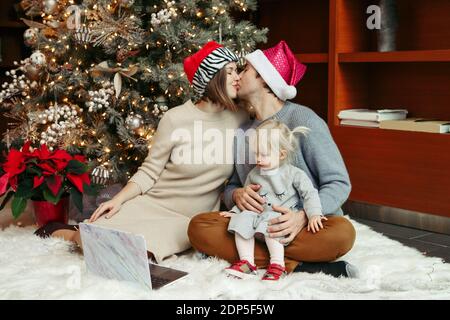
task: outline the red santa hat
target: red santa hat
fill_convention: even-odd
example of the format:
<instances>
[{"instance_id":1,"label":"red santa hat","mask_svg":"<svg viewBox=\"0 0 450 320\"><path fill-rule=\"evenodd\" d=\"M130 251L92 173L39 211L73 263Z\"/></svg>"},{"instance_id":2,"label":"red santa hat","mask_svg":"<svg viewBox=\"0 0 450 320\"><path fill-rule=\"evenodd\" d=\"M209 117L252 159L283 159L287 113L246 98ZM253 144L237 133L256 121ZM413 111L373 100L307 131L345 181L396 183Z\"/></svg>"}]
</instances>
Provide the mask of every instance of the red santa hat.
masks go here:
<instances>
[{"instance_id":1,"label":"red santa hat","mask_svg":"<svg viewBox=\"0 0 450 320\"><path fill-rule=\"evenodd\" d=\"M189 81L193 86L195 93L200 96L204 94L207 85L214 76L220 70L227 64L234 61L235 63L239 59L232 51L213 41L210 41L204 45L201 49L194 54L184 59L184 70Z\"/></svg>"},{"instance_id":2,"label":"red santa hat","mask_svg":"<svg viewBox=\"0 0 450 320\"><path fill-rule=\"evenodd\" d=\"M288 46L285 41L280 41L277 45L263 51L257 50L245 56L246 60L253 66L279 99L284 101L295 97L297 93L295 86L302 78L306 71L306 66L299 62Z\"/></svg>"}]
</instances>

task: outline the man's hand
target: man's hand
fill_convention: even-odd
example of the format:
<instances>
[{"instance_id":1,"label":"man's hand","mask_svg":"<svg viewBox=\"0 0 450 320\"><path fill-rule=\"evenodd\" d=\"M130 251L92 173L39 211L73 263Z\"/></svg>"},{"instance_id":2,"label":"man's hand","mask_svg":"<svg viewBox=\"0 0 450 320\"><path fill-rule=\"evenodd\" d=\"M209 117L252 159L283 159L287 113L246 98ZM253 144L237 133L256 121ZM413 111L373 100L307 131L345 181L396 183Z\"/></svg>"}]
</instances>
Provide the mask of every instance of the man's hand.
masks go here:
<instances>
[{"instance_id":1,"label":"man's hand","mask_svg":"<svg viewBox=\"0 0 450 320\"><path fill-rule=\"evenodd\" d=\"M235 189L232 196L234 202L241 211L247 210L259 213L261 213L264 209L261 204L264 204L265 200L257 193L261 186L255 184L251 184L245 187Z\"/></svg>"},{"instance_id":2,"label":"man's hand","mask_svg":"<svg viewBox=\"0 0 450 320\"><path fill-rule=\"evenodd\" d=\"M288 209L283 207L273 206L274 211L280 212L282 215L269 221L268 233L271 238L286 237L282 239L281 238L280 243L284 244L289 243L294 240L298 233L306 226L307 222L307 218L303 209L298 212L294 212Z\"/></svg>"}]
</instances>

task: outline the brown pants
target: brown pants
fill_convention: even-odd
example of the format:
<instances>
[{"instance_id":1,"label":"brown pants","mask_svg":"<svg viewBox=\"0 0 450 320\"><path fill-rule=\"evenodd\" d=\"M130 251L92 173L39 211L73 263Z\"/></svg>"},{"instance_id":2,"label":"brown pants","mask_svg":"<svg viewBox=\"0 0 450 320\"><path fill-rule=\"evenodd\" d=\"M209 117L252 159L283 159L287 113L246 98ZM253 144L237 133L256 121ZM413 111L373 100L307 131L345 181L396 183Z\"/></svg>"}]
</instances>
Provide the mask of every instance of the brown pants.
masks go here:
<instances>
[{"instance_id":1,"label":"brown pants","mask_svg":"<svg viewBox=\"0 0 450 320\"><path fill-rule=\"evenodd\" d=\"M291 272L295 269L299 262L330 262L346 254L353 246L355 239L355 229L349 220L341 216L327 216L328 220L323 221L324 228L316 233L308 232L305 227L286 248L285 246L285 263L287 272ZM189 224L188 233L189 238L192 245L195 249L210 256L215 256L226 260L231 263L239 260L238 252L235 244L234 235L227 231L229 218L221 217L218 212L201 213L194 217ZM267 248L264 242L255 241L255 263L258 268L265 268L269 263L270 256Z\"/></svg>"}]
</instances>

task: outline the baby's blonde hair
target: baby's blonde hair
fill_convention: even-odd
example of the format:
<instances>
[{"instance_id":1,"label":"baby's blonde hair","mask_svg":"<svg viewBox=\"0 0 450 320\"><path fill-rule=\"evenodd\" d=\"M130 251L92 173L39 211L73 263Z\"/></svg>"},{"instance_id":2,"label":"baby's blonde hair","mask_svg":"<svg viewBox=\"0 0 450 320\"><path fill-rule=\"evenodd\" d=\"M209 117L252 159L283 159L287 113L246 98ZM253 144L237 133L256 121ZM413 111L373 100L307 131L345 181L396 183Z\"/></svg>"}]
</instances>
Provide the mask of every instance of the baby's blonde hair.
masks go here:
<instances>
[{"instance_id":1,"label":"baby's blonde hair","mask_svg":"<svg viewBox=\"0 0 450 320\"><path fill-rule=\"evenodd\" d=\"M291 130L290 130L288 126L281 122L277 120L267 120L260 124L256 129L256 135L259 142L256 143L267 142L268 150L273 150L274 147L278 146L279 150L277 151L286 150L287 154L287 159L292 161L292 156L294 152L299 148L299 140L296 134L301 134L305 135L311 130L308 128L303 126L299 126ZM264 130L267 138L263 141L261 141L261 132ZM274 134L274 129L277 134Z\"/></svg>"}]
</instances>

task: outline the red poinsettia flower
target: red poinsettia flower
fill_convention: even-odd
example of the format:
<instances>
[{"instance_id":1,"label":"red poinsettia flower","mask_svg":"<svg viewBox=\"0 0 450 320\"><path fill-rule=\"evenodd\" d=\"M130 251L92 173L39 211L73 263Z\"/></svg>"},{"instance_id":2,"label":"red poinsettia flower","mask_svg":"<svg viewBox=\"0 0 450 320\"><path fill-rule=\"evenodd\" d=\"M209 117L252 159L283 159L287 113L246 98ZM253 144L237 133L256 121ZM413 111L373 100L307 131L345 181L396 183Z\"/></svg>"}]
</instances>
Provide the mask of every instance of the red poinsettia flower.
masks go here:
<instances>
[{"instance_id":1,"label":"red poinsettia flower","mask_svg":"<svg viewBox=\"0 0 450 320\"><path fill-rule=\"evenodd\" d=\"M56 175L47 180L47 185L52 193L56 196L59 192L63 181L61 177L62 176Z\"/></svg>"},{"instance_id":2,"label":"red poinsettia flower","mask_svg":"<svg viewBox=\"0 0 450 320\"><path fill-rule=\"evenodd\" d=\"M73 183L78 190L82 193L83 193L83 183L85 183L88 185L90 185L90 179L88 174L86 173L81 174L79 175L68 173L67 176L68 180Z\"/></svg>"},{"instance_id":3,"label":"red poinsettia flower","mask_svg":"<svg viewBox=\"0 0 450 320\"><path fill-rule=\"evenodd\" d=\"M5 162L1 165L3 169L4 173L0 178L0 195L4 195L10 186L15 193L19 188L21 191L19 198L27 200L34 197L55 203L59 201L62 196L70 192L83 193L85 184L91 186L89 175L87 171L86 158L81 155L70 155L67 151L63 150L50 151L46 145L33 149L30 142L26 142L20 150L11 149ZM18 217L23 210L23 206L16 204L22 202L17 202L12 207L14 217ZM81 196L73 197L74 204L81 210L82 206ZM74 160L80 163L72 163L69 169L69 163ZM32 189L29 187L32 183Z\"/></svg>"},{"instance_id":4,"label":"red poinsettia flower","mask_svg":"<svg viewBox=\"0 0 450 320\"><path fill-rule=\"evenodd\" d=\"M40 186L44 181L45 177L44 176L38 177L40 176L35 176L34 179L33 183L33 187L34 189Z\"/></svg>"},{"instance_id":5,"label":"red poinsettia flower","mask_svg":"<svg viewBox=\"0 0 450 320\"><path fill-rule=\"evenodd\" d=\"M7 173L0 177L0 195L2 195L6 192L9 180L9 173Z\"/></svg>"},{"instance_id":6,"label":"red poinsettia flower","mask_svg":"<svg viewBox=\"0 0 450 320\"><path fill-rule=\"evenodd\" d=\"M26 167L24 160L24 156L23 156L22 152L15 149L11 149L8 155L6 163L3 166L4 172L9 173L10 177L16 176L24 171L25 171Z\"/></svg>"},{"instance_id":7,"label":"red poinsettia flower","mask_svg":"<svg viewBox=\"0 0 450 320\"><path fill-rule=\"evenodd\" d=\"M69 161L73 159L72 158L70 154L63 150L57 150L51 155L51 159L52 161L55 165L57 170L60 171L64 170L67 166Z\"/></svg>"},{"instance_id":8,"label":"red poinsettia flower","mask_svg":"<svg viewBox=\"0 0 450 320\"><path fill-rule=\"evenodd\" d=\"M18 177L17 175L13 177L10 177L9 182L9 183L11 187L14 191L17 191L18 183Z\"/></svg>"},{"instance_id":9,"label":"red poinsettia flower","mask_svg":"<svg viewBox=\"0 0 450 320\"><path fill-rule=\"evenodd\" d=\"M33 154L30 147L31 147L31 141L27 141L21 149L21 151L24 157L27 158L31 157Z\"/></svg>"},{"instance_id":10,"label":"red poinsettia flower","mask_svg":"<svg viewBox=\"0 0 450 320\"><path fill-rule=\"evenodd\" d=\"M83 155L74 155L73 158L73 160L76 160L80 162L85 163L87 161L85 156Z\"/></svg>"},{"instance_id":11,"label":"red poinsettia flower","mask_svg":"<svg viewBox=\"0 0 450 320\"><path fill-rule=\"evenodd\" d=\"M57 171L57 169L49 162L44 162L42 163L38 163L37 166L44 170L43 171L42 174L45 176L50 176L54 175Z\"/></svg>"}]
</instances>

